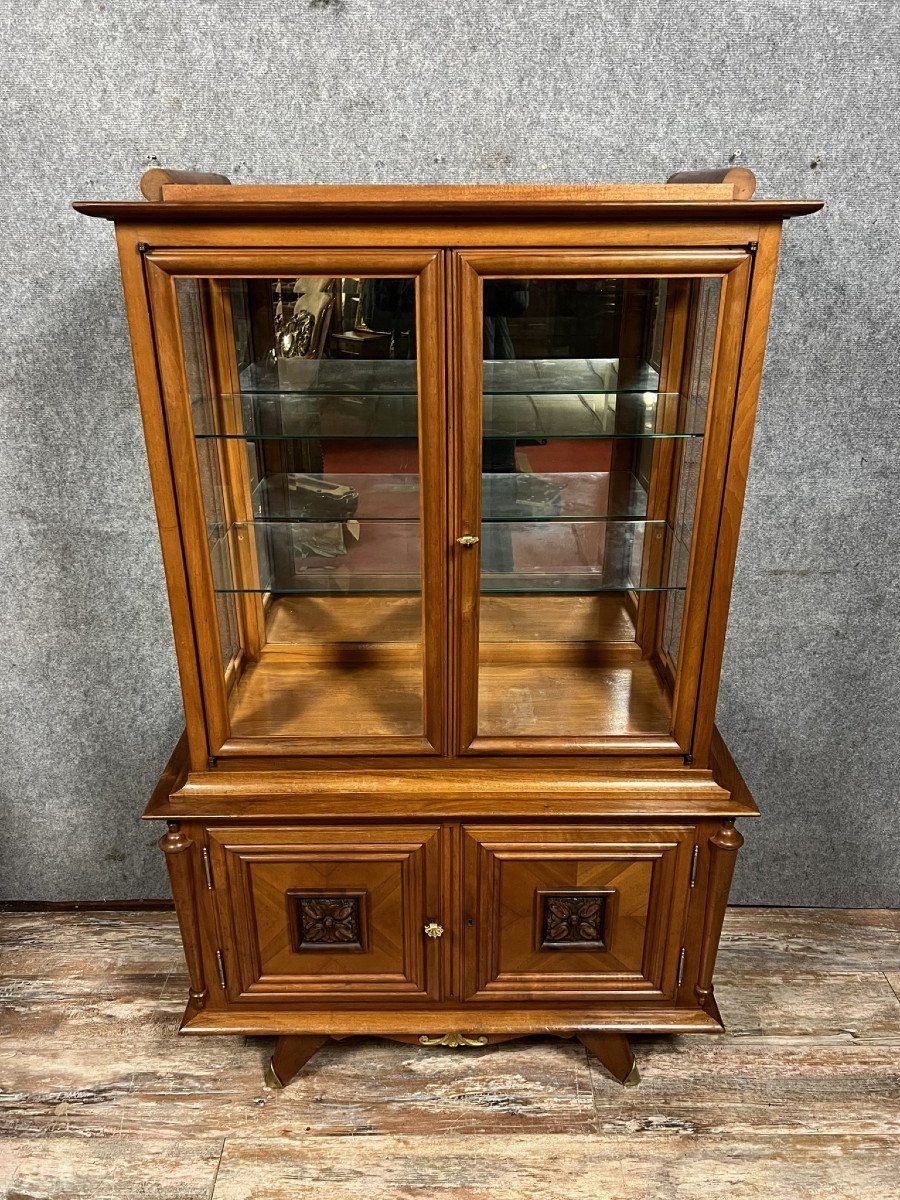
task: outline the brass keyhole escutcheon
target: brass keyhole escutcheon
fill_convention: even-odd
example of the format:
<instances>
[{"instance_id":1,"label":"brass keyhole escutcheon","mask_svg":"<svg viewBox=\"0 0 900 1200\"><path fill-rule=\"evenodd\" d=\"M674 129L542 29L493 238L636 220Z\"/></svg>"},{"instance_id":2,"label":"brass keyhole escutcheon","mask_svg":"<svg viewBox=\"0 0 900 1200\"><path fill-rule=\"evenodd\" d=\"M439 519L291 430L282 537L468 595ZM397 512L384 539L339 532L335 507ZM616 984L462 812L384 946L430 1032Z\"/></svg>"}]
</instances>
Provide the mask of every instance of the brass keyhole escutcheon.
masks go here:
<instances>
[{"instance_id":1,"label":"brass keyhole escutcheon","mask_svg":"<svg viewBox=\"0 0 900 1200\"><path fill-rule=\"evenodd\" d=\"M457 543L465 548L469 548L473 547L479 543L480 539L477 535L464 535L457 538Z\"/></svg>"},{"instance_id":2,"label":"brass keyhole escutcheon","mask_svg":"<svg viewBox=\"0 0 900 1200\"><path fill-rule=\"evenodd\" d=\"M435 939L439 938L443 935L444 931L443 927L439 924L435 922L430 922L424 926L424 933L430 938Z\"/></svg>"}]
</instances>

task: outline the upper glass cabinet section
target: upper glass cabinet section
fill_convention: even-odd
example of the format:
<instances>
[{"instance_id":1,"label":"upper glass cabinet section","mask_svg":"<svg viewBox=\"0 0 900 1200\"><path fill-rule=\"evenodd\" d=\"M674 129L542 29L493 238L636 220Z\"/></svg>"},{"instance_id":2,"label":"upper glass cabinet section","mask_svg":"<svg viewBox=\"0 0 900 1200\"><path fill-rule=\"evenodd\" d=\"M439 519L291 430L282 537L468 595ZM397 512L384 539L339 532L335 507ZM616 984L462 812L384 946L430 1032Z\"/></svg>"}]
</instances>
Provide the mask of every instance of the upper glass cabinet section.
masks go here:
<instances>
[{"instance_id":1,"label":"upper glass cabinet section","mask_svg":"<svg viewBox=\"0 0 900 1200\"><path fill-rule=\"evenodd\" d=\"M240 279L176 279L177 306L210 561L230 739L303 739L305 744L340 739L425 739L425 619L422 582L423 536L417 338L417 285L415 277L388 278L346 275Z\"/></svg>"},{"instance_id":2,"label":"upper glass cabinet section","mask_svg":"<svg viewBox=\"0 0 900 1200\"><path fill-rule=\"evenodd\" d=\"M148 269L207 737L210 755L388 755L688 753L696 707L739 365L739 330L746 304L747 255L729 250L720 269L656 269L646 251L631 270L567 270L555 251L524 255L393 250L299 254L288 271L276 251L242 253L243 275L223 257L204 275L201 256L159 256L164 266Z\"/></svg>"}]
</instances>

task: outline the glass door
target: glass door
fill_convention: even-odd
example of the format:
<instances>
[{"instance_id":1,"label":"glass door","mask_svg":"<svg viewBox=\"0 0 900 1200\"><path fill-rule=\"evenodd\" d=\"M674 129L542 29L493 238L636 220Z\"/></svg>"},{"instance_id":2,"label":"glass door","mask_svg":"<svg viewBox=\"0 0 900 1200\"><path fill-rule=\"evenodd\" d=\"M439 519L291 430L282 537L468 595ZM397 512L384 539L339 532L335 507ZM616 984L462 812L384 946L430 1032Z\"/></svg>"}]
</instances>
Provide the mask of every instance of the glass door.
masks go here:
<instances>
[{"instance_id":1,"label":"glass door","mask_svg":"<svg viewBox=\"0 0 900 1200\"><path fill-rule=\"evenodd\" d=\"M434 253L285 254L265 251L228 254L157 252L147 262L198 648L211 753L421 753L441 750L444 724L444 391L439 304L441 261Z\"/></svg>"},{"instance_id":2,"label":"glass door","mask_svg":"<svg viewBox=\"0 0 900 1200\"><path fill-rule=\"evenodd\" d=\"M461 680L457 748L482 752L689 752L731 411L736 388L738 341L722 333L741 329L749 274L746 252L721 254L542 254L464 253L457 259L462 354L455 547Z\"/></svg>"}]
</instances>

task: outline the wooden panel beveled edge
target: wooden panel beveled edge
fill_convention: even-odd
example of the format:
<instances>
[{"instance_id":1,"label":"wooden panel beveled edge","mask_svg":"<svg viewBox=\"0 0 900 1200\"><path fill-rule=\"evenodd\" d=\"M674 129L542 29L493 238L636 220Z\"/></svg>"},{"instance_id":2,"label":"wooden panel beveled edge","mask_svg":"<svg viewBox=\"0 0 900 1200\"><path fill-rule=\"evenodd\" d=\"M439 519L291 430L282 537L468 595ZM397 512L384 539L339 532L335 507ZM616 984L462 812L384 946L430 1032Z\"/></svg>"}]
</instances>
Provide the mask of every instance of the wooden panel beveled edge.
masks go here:
<instances>
[{"instance_id":1,"label":"wooden panel beveled edge","mask_svg":"<svg viewBox=\"0 0 900 1200\"><path fill-rule=\"evenodd\" d=\"M582 776L575 773L526 770L523 774L491 771L385 770L360 768L354 771L255 772L236 774L219 769L190 774L176 791L157 788L143 815L145 819L253 822L290 821L307 828L313 822L450 822L461 820L540 820L633 821L735 819L759 814L749 795L733 795L713 779L711 772L698 768Z\"/></svg>"},{"instance_id":2,"label":"wooden panel beveled edge","mask_svg":"<svg viewBox=\"0 0 900 1200\"><path fill-rule=\"evenodd\" d=\"M734 407L740 377L743 334L753 259L748 250L737 265L722 277L722 293L719 300L705 434L698 483L673 704L673 735L687 753L694 754L694 728L701 699L699 692L699 675L709 633L708 617L715 600L713 573L722 508L727 466L730 454Z\"/></svg>"},{"instance_id":3,"label":"wooden panel beveled edge","mask_svg":"<svg viewBox=\"0 0 900 1200\"><path fill-rule=\"evenodd\" d=\"M175 278L163 270L145 253L144 264L156 343L156 353L162 391L162 399L170 440L170 460L175 489L186 571L185 585L192 618L210 753L214 755L230 731L224 675L221 663L220 639L199 466L192 422L190 391L186 374Z\"/></svg>"},{"instance_id":4,"label":"wooden panel beveled edge","mask_svg":"<svg viewBox=\"0 0 900 1200\"><path fill-rule=\"evenodd\" d=\"M300 222L296 216L260 223L232 220L209 224L186 221L160 224L156 219L164 206L146 204L129 220L117 222L117 231L124 231L128 238L151 249L195 251L206 250L295 250L320 251L323 247L359 253L359 248L406 250L411 247L436 251L452 248L464 250L509 248L515 250L560 248L578 250L620 247L626 249L728 248L743 247L757 239L760 227L759 214L738 219L722 214L720 219L694 222L663 220L609 220L606 213L592 220L563 222L550 220L468 223L430 219L400 223L343 220Z\"/></svg>"},{"instance_id":5,"label":"wooden panel beveled edge","mask_svg":"<svg viewBox=\"0 0 900 1200\"><path fill-rule=\"evenodd\" d=\"M238 221L257 224L280 222L314 224L332 221L393 223L400 227L412 219L487 224L511 220L524 227L540 222L597 221L678 222L683 224L734 221L782 220L819 211L825 202L817 200L682 200L630 201L603 200L543 201L506 198L490 203L460 203L417 200L409 204L379 202L364 206L346 198L339 202L313 204L287 200L258 200L237 205L221 200L166 201L152 204L138 201L74 201L71 206L81 214L121 222L140 222L196 224Z\"/></svg>"},{"instance_id":6,"label":"wooden panel beveled edge","mask_svg":"<svg viewBox=\"0 0 900 1200\"><path fill-rule=\"evenodd\" d=\"M407 277L419 274L435 264L440 252L431 246L420 249L362 245L357 247L287 246L280 248L246 246L224 247L160 247L147 251L147 259L170 275L239 278L268 277L274 275L344 275L350 271L361 277Z\"/></svg>"},{"instance_id":7,"label":"wooden panel beveled edge","mask_svg":"<svg viewBox=\"0 0 900 1200\"><path fill-rule=\"evenodd\" d=\"M713 568L711 594L702 662L698 664L698 702L692 738L695 758L699 765L707 766L709 759L737 550L766 345L781 235L781 224L775 222L761 227L750 278L742 345L740 371L733 412L729 452L723 484L723 495Z\"/></svg>"},{"instance_id":8,"label":"wooden panel beveled edge","mask_svg":"<svg viewBox=\"0 0 900 1200\"><path fill-rule=\"evenodd\" d=\"M725 274L740 266L747 256L747 248L643 248L607 247L588 250L535 247L521 250L463 249L458 251L461 262L481 278L500 277L577 278L583 276L594 277L627 275L652 277L688 275L696 276Z\"/></svg>"},{"instance_id":9,"label":"wooden panel beveled edge","mask_svg":"<svg viewBox=\"0 0 900 1200\"><path fill-rule=\"evenodd\" d=\"M635 735L611 735L607 737L592 737L575 735L568 737L521 735L500 736L492 735L476 736L464 751L467 756L521 754L577 756L592 755L625 755L634 756L683 755L683 750L680 744L670 736L651 734L645 736Z\"/></svg>"},{"instance_id":10,"label":"wooden panel beveled edge","mask_svg":"<svg viewBox=\"0 0 900 1200\"><path fill-rule=\"evenodd\" d=\"M421 584L419 599L423 641L422 676L425 739L436 753L448 752L447 709L449 663L446 649L450 616L448 608L446 523L447 401L444 363L446 347L444 253L430 253L416 275L416 306L418 394L418 424Z\"/></svg>"},{"instance_id":11,"label":"wooden panel beveled edge","mask_svg":"<svg viewBox=\"0 0 900 1200\"><path fill-rule=\"evenodd\" d=\"M168 431L157 364L155 335L150 313L139 235L134 230L118 228L116 234L124 298L156 517L157 521L184 709L190 763L195 769L205 765L209 754L199 670L187 584L187 571L171 459Z\"/></svg>"},{"instance_id":12,"label":"wooden panel beveled edge","mask_svg":"<svg viewBox=\"0 0 900 1200\"><path fill-rule=\"evenodd\" d=\"M634 1006L527 1009L504 1010L501 1006L382 1010L315 1010L297 1007L258 1009L236 1005L227 1011L216 1011L209 1007L197 1013L189 1005L179 1031L186 1034L242 1034L246 1036L315 1033L343 1036L377 1036L395 1033L439 1035L455 1028L470 1034L503 1033L526 1035L570 1034L573 1029L602 1032L644 1033L661 1032L721 1032L722 1024L700 1008L653 1007L652 1002L637 1002Z\"/></svg>"},{"instance_id":13,"label":"wooden panel beveled edge","mask_svg":"<svg viewBox=\"0 0 900 1200\"><path fill-rule=\"evenodd\" d=\"M217 821L239 823L290 821L300 828L311 822L383 824L386 820L411 822L424 819L443 822L503 819L514 821L551 820L561 827L565 823L581 821L625 822L636 825L667 820L742 819L758 815L758 810L733 799L716 789L694 796L678 793L649 800L636 795L528 797L509 801L499 792L474 798L459 797L421 799L397 794L378 797L348 795L238 796L183 791L167 802L147 806L143 816L147 820L178 820ZM415 809L404 814L386 812L386 804L405 802Z\"/></svg>"},{"instance_id":14,"label":"wooden panel beveled edge","mask_svg":"<svg viewBox=\"0 0 900 1200\"><path fill-rule=\"evenodd\" d=\"M433 757L440 753L425 735L363 736L305 737L301 735L292 738L234 737L222 743L217 750L217 756L224 760L231 758L250 758L264 756L276 759L280 758L325 755L414 756Z\"/></svg>"},{"instance_id":15,"label":"wooden panel beveled edge","mask_svg":"<svg viewBox=\"0 0 900 1200\"><path fill-rule=\"evenodd\" d=\"M723 801L731 794L714 780L712 772L694 767L675 770L641 770L636 764L628 771L604 771L602 758L593 759L594 770L574 771L532 767L526 759L520 759L521 768L501 770L489 767L444 768L437 759L433 765L417 765L408 770L401 767L381 768L376 761L364 760L356 767L339 767L297 771L231 772L218 768L189 774L181 788L171 798L210 795L242 799L285 796L293 799L344 796L377 800L386 795L422 799L454 799L476 803L484 796L521 797L545 798L572 797L654 798L707 796Z\"/></svg>"},{"instance_id":16,"label":"wooden panel beveled edge","mask_svg":"<svg viewBox=\"0 0 900 1200\"><path fill-rule=\"evenodd\" d=\"M727 789L733 798L755 812L759 811L748 786L734 760L717 726L714 725L710 743L710 763L714 778L720 786Z\"/></svg>"},{"instance_id":17,"label":"wooden panel beveled edge","mask_svg":"<svg viewBox=\"0 0 900 1200\"><path fill-rule=\"evenodd\" d=\"M184 786L190 769L188 740L186 729L180 736L146 805L146 811L156 810L169 803L170 796Z\"/></svg>"},{"instance_id":18,"label":"wooden panel beveled edge","mask_svg":"<svg viewBox=\"0 0 900 1200\"><path fill-rule=\"evenodd\" d=\"M464 752L477 737L479 658L480 543L467 548L459 545L458 538L469 535L481 537L482 441L482 359L483 351L480 277L468 264L463 254L453 252L452 259L454 268L455 298L453 359L456 367L450 401L455 417L453 447L454 507L451 514L450 537L453 548L453 593L456 619L453 642L455 651L451 671L455 665L453 691L456 728L453 750Z\"/></svg>"}]
</instances>

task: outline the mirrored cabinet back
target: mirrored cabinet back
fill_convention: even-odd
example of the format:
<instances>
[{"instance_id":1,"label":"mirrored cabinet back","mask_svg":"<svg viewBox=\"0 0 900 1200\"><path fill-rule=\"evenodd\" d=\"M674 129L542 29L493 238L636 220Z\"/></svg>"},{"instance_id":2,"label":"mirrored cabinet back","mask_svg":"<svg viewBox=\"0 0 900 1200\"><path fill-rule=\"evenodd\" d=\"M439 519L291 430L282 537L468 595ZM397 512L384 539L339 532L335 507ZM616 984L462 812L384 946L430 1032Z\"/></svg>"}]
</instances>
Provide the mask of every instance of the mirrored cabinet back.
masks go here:
<instances>
[{"instance_id":1,"label":"mirrored cabinet back","mask_svg":"<svg viewBox=\"0 0 900 1200\"><path fill-rule=\"evenodd\" d=\"M283 1087L325 1041L367 1034L430 1046L475 1047L536 1033L578 1038L622 1084L638 1081L629 1033L721 1029L711 978L740 838L734 822L758 811L713 722L732 577L782 221L818 210L820 202L756 200L749 170L681 172L667 184L572 186L236 186L221 176L153 169L142 181L145 202L77 202L77 211L114 221L184 698L186 730L144 814L168 824L163 839L190 978L182 1033L277 1035L267 1082Z\"/></svg>"}]
</instances>

